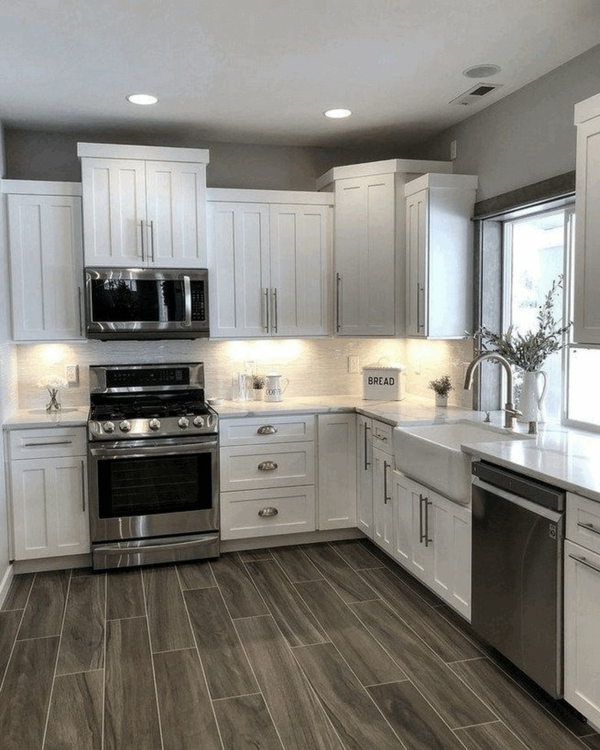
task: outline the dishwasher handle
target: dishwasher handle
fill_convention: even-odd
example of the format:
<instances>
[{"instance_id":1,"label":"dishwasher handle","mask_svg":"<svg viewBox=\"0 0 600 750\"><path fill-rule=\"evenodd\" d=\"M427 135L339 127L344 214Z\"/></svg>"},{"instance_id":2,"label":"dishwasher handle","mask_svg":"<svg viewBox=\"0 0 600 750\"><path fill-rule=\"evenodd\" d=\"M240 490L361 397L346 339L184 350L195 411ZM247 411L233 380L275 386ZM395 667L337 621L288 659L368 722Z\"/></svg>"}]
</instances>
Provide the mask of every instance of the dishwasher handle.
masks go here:
<instances>
[{"instance_id":1,"label":"dishwasher handle","mask_svg":"<svg viewBox=\"0 0 600 750\"><path fill-rule=\"evenodd\" d=\"M557 524L563 517L564 513L551 510L543 506L493 485L483 481L476 476L472 478L472 487L475 492L476 488L492 494L537 515L541 516Z\"/></svg>"}]
</instances>

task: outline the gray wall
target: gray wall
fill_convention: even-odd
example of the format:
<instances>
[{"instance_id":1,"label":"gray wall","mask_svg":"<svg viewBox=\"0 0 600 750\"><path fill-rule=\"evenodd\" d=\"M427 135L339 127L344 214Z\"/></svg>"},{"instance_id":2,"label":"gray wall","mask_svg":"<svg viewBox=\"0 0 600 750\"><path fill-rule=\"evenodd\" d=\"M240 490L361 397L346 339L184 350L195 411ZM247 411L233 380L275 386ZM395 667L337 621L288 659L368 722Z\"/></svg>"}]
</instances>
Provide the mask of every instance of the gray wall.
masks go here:
<instances>
[{"instance_id":1,"label":"gray wall","mask_svg":"<svg viewBox=\"0 0 600 750\"><path fill-rule=\"evenodd\" d=\"M478 200L486 199L575 169L576 128L573 123L573 108L576 103L600 92L600 44L587 52L441 134L419 148L419 158L448 159L450 154L450 142L457 139L458 155L453 168L456 173L479 174Z\"/></svg>"},{"instance_id":2,"label":"gray wall","mask_svg":"<svg viewBox=\"0 0 600 750\"><path fill-rule=\"evenodd\" d=\"M207 172L207 185L213 187L300 190L315 190L315 179L334 166L404 156L389 148L362 150L306 148L201 142L189 137L142 134L135 132L54 133L7 129L5 134L7 159L6 176L12 179L56 180L77 181L81 179L80 164L76 154L77 141L157 145L181 147L209 148L210 162Z\"/></svg>"}]
</instances>

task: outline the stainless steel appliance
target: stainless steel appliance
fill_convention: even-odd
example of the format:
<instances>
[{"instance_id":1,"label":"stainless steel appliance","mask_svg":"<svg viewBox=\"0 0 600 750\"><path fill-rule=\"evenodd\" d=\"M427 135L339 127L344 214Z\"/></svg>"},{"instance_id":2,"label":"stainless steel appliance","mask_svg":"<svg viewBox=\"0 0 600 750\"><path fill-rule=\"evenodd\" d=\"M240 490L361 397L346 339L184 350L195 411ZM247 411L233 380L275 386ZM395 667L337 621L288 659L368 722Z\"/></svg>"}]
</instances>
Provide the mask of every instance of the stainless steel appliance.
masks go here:
<instances>
[{"instance_id":1,"label":"stainless steel appliance","mask_svg":"<svg viewBox=\"0 0 600 750\"><path fill-rule=\"evenodd\" d=\"M207 269L123 268L85 268L86 307L86 329L88 338L116 339L200 338L209 336L208 275Z\"/></svg>"},{"instance_id":2,"label":"stainless steel appliance","mask_svg":"<svg viewBox=\"0 0 600 750\"><path fill-rule=\"evenodd\" d=\"M218 416L204 401L204 372L202 363L191 364L90 366L90 416L88 424L89 450L89 501L93 567L99 569L213 557L219 556Z\"/></svg>"},{"instance_id":3,"label":"stainless steel appliance","mask_svg":"<svg viewBox=\"0 0 600 750\"><path fill-rule=\"evenodd\" d=\"M482 461L473 464L472 505L472 626L476 632L552 696L562 697L563 683L562 619L563 615L563 552L565 492L561 490Z\"/></svg>"}]
</instances>

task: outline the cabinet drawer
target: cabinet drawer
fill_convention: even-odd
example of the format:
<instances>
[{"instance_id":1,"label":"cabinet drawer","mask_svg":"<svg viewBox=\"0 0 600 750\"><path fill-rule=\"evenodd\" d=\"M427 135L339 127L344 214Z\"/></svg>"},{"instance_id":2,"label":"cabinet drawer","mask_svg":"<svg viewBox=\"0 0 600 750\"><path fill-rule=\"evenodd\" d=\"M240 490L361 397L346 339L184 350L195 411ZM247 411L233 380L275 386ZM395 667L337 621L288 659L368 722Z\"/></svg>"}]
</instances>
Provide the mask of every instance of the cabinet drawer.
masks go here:
<instances>
[{"instance_id":1,"label":"cabinet drawer","mask_svg":"<svg viewBox=\"0 0 600 750\"><path fill-rule=\"evenodd\" d=\"M9 434L9 440L10 456L12 460L38 458L47 458L61 456L85 456L87 452L86 427L50 427L43 428L20 430L11 430Z\"/></svg>"},{"instance_id":2,"label":"cabinet drawer","mask_svg":"<svg viewBox=\"0 0 600 750\"><path fill-rule=\"evenodd\" d=\"M567 493L566 525L566 537L571 541L600 554L600 502L571 493Z\"/></svg>"},{"instance_id":3,"label":"cabinet drawer","mask_svg":"<svg viewBox=\"0 0 600 750\"><path fill-rule=\"evenodd\" d=\"M315 502L314 487L304 487L227 493L221 496L221 536L223 540L315 531Z\"/></svg>"},{"instance_id":4,"label":"cabinet drawer","mask_svg":"<svg viewBox=\"0 0 600 750\"><path fill-rule=\"evenodd\" d=\"M220 471L221 491L247 490L264 488L314 484L314 443L291 443L287 445L273 446L272 451L259 446L242 446L234 448L225 448L220 450Z\"/></svg>"},{"instance_id":5,"label":"cabinet drawer","mask_svg":"<svg viewBox=\"0 0 600 750\"><path fill-rule=\"evenodd\" d=\"M373 419L372 428L372 442L373 446L390 454L393 452L392 443L392 426Z\"/></svg>"},{"instance_id":6,"label":"cabinet drawer","mask_svg":"<svg viewBox=\"0 0 600 750\"><path fill-rule=\"evenodd\" d=\"M256 445L275 443L310 441L314 440L314 429L315 419L314 415L302 415L298 416L287 416L256 418L230 419L220 419L220 445L225 446L251 444Z\"/></svg>"}]
</instances>

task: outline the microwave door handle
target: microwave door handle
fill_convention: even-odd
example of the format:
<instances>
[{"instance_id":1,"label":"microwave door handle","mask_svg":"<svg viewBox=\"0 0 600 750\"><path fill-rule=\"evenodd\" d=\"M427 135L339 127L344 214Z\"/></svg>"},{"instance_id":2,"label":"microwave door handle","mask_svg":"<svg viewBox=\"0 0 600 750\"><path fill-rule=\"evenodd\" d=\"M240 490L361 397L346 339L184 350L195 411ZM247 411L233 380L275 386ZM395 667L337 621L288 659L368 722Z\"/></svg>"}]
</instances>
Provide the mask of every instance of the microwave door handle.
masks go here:
<instances>
[{"instance_id":1,"label":"microwave door handle","mask_svg":"<svg viewBox=\"0 0 600 750\"><path fill-rule=\"evenodd\" d=\"M185 317L182 325L186 327L191 327L192 321L192 306L191 285L191 281L189 275L183 275L184 291L184 296L185 300L184 305L184 311Z\"/></svg>"}]
</instances>

